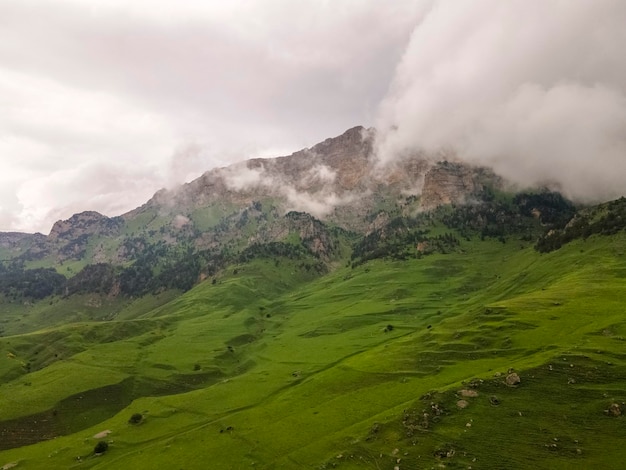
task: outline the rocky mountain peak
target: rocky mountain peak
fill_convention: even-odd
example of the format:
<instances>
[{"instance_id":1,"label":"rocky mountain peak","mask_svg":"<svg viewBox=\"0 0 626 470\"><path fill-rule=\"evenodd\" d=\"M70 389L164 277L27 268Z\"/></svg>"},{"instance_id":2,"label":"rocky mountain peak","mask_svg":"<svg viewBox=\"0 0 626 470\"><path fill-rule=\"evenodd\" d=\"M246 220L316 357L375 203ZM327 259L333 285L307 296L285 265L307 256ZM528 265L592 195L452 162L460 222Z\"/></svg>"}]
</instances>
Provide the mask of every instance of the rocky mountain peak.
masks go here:
<instances>
[{"instance_id":1,"label":"rocky mountain peak","mask_svg":"<svg viewBox=\"0 0 626 470\"><path fill-rule=\"evenodd\" d=\"M124 215L124 219L131 219L146 210L157 208L159 212L174 217L178 214L187 215L200 208L215 205L245 207L263 198L271 198L284 214L290 211L307 212L322 220L329 220L345 228L360 230L364 228L362 218L378 197L402 199L410 195L421 196L421 210L430 210L440 205L464 202L487 185L492 185L496 175L485 169L478 169L466 164L447 161L436 163L435 157L417 152L381 166L375 153L376 130L357 126L336 137L331 138L287 156L272 158L256 158L208 171L200 177L173 190L161 190L144 206Z\"/></svg>"},{"instance_id":2,"label":"rocky mountain peak","mask_svg":"<svg viewBox=\"0 0 626 470\"><path fill-rule=\"evenodd\" d=\"M86 211L74 215L66 220L59 220L54 224L48 237L52 241L62 239L74 239L82 235L91 235L97 233L107 234L114 230L118 224L114 218L112 219L94 211Z\"/></svg>"}]
</instances>

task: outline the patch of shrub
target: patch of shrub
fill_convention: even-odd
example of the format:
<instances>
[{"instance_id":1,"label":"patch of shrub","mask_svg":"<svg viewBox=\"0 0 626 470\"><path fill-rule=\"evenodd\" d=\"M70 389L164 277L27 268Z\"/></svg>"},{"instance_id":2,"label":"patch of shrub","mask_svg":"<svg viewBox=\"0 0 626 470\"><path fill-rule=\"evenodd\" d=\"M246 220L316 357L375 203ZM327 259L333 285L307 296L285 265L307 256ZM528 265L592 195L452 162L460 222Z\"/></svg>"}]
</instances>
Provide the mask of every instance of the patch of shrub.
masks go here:
<instances>
[{"instance_id":1,"label":"patch of shrub","mask_svg":"<svg viewBox=\"0 0 626 470\"><path fill-rule=\"evenodd\" d=\"M135 413L129 418L128 423L134 425L136 425L142 422L143 418L143 415L140 413Z\"/></svg>"},{"instance_id":2,"label":"patch of shrub","mask_svg":"<svg viewBox=\"0 0 626 470\"><path fill-rule=\"evenodd\" d=\"M94 454L101 454L105 453L108 449L109 445L106 441L99 441L94 448Z\"/></svg>"}]
</instances>

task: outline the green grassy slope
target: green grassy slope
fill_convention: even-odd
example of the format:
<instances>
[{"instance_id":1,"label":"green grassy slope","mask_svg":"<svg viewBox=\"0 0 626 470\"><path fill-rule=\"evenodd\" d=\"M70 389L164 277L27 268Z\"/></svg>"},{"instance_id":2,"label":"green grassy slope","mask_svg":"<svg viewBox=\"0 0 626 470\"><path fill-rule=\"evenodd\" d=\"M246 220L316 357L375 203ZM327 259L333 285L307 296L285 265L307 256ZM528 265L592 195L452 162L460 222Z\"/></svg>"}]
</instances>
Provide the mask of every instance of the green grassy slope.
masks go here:
<instances>
[{"instance_id":1,"label":"green grassy slope","mask_svg":"<svg viewBox=\"0 0 626 470\"><path fill-rule=\"evenodd\" d=\"M626 319L622 300L626 297L626 237L622 234L574 241L547 255L510 242L463 240L457 252L401 261L371 261L352 269L343 267L319 279L286 258L278 263L257 259L225 274L214 285L209 279L166 304L150 309L139 301L119 308L113 321L94 322L84 318L70 325L0 339L0 443L0 465L15 462L23 469L49 468L342 468L401 469L430 468L623 468L624 417L604 413L615 402L626 412ZM109 451L96 457L91 452L99 440L110 441ZM505 379L512 368L522 379L518 386L506 386ZM132 413L142 413L145 419L138 426L127 423ZM7 448L52 436L61 436L16 448ZM112 432L102 439L92 437L106 429Z\"/></svg>"}]
</instances>

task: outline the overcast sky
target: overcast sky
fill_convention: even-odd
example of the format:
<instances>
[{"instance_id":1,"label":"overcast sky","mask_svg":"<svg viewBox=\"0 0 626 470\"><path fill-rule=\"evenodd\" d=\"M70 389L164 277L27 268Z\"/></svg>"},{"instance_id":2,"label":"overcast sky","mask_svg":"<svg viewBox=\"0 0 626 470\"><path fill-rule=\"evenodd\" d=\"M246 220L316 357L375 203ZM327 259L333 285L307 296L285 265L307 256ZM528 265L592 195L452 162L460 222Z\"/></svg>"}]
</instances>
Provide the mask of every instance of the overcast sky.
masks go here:
<instances>
[{"instance_id":1,"label":"overcast sky","mask_svg":"<svg viewBox=\"0 0 626 470\"><path fill-rule=\"evenodd\" d=\"M112 217L144 203L158 189L191 180L210 168L257 156L280 156L313 144L356 125L377 126L382 132L380 153L383 160L416 148L455 147L462 158L489 165L519 181L560 178L572 196L599 197L618 194L626 179L626 60L622 59L626 36L626 2L615 0L424 0L383 2L372 0L0 0L0 229L48 233L54 221L84 210L96 210Z\"/></svg>"}]
</instances>

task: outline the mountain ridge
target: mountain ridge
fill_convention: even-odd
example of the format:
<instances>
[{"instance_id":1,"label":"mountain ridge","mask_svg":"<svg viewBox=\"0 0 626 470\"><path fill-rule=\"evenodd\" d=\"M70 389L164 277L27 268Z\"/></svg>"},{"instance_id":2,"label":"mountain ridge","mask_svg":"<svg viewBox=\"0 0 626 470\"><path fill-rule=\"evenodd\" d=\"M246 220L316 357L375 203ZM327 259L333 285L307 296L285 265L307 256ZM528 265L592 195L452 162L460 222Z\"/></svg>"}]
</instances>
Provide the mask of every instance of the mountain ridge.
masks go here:
<instances>
[{"instance_id":1,"label":"mountain ridge","mask_svg":"<svg viewBox=\"0 0 626 470\"><path fill-rule=\"evenodd\" d=\"M171 224L178 227L194 223L188 215L195 210L211 204L230 205L244 208L251 205L255 200L272 198L277 204L277 209L284 214L292 210L308 212L317 217L351 230L362 232L371 228L362 221L370 207L377 204L377 197L381 191L389 193L383 197L400 199L408 195L422 196L421 210L430 210L440 205L463 201L473 193L484 189L485 185L502 186L502 181L486 169L458 163L441 166L434 159L417 154L384 167L379 166L374 150L375 130L357 126L334 138L329 138L308 149L303 149L288 156L248 160L225 167L210 170L192 181L171 189L160 189L144 204L119 216L109 217L93 211L84 211L55 223L46 238L33 234L15 235L15 232L0 232L0 245L15 251L30 241L35 247L33 256L38 256L47 248L61 250L59 260L84 252L85 240L96 234L112 236L119 234L121 225L131 223L147 212L156 212L171 218ZM72 246L60 246L65 242L73 241Z\"/></svg>"}]
</instances>

